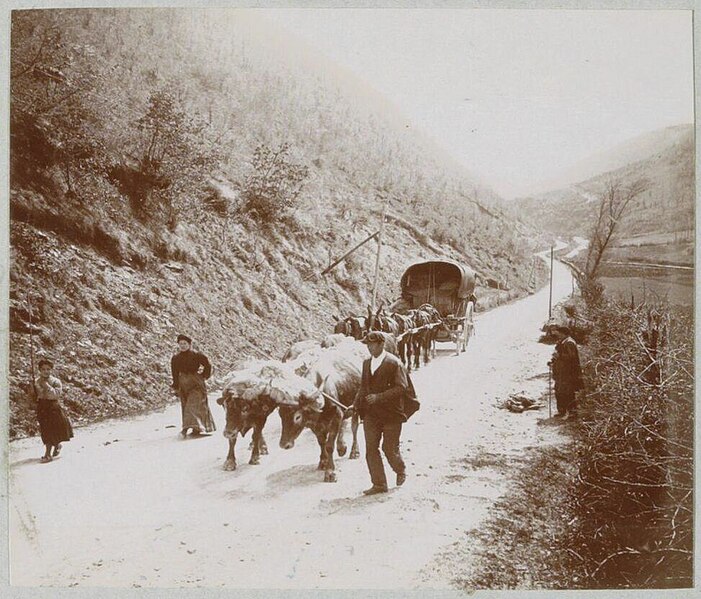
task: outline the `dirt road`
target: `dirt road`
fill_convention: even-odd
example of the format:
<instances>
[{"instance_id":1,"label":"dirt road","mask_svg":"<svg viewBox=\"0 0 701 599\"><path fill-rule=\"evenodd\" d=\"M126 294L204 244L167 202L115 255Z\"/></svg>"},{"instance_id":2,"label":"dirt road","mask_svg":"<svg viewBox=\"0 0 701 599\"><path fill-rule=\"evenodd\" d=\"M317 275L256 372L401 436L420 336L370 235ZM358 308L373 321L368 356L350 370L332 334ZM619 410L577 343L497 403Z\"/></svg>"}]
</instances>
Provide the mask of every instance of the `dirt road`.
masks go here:
<instances>
[{"instance_id":1,"label":"dirt road","mask_svg":"<svg viewBox=\"0 0 701 599\"><path fill-rule=\"evenodd\" d=\"M313 434L305 432L292 451L278 448L279 418L274 413L265 432L271 451L258 466L247 465L247 451L235 473L222 471L227 445L222 436L223 409L211 402L219 430L211 437L184 440L178 439L180 405L128 421L111 421L80 429L55 463L38 464L42 448L38 439L26 439L11 444L10 518L12 583L18 585L267 587L278 588L447 588L450 584L428 567L431 558L482 521L489 506L505 491L505 480L488 469L467 468L464 459L486 454L515 455L536 442L536 430L547 428L546 441L557 441L555 427L537 427L537 420L547 416L547 410L513 414L496 408L495 403L520 390L537 398L547 386L546 363L553 348L538 344L539 328L547 316L548 288L526 299L482 314L466 353L456 357L446 343L436 360L413 375L423 407L404 428L402 449L408 466L407 484L384 495L365 497L360 492L370 484L364 460L338 459L338 483L326 485L316 467L319 451ZM569 271L555 263L554 302L571 292Z\"/></svg>"}]
</instances>

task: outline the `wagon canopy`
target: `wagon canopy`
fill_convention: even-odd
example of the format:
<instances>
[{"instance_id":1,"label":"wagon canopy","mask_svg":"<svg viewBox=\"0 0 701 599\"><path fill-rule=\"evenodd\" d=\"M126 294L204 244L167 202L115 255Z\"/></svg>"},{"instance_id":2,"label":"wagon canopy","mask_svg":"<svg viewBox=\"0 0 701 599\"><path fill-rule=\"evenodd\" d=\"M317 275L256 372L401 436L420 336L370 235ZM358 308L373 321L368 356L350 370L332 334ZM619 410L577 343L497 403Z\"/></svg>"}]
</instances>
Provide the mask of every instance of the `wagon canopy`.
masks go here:
<instances>
[{"instance_id":1,"label":"wagon canopy","mask_svg":"<svg viewBox=\"0 0 701 599\"><path fill-rule=\"evenodd\" d=\"M411 265L404 273L401 280L402 303L410 308L415 308L424 303L430 303L440 311L443 316L450 314L459 314L475 288L475 273L468 267L453 261L427 261Z\"/></svg>"}]
</instances>

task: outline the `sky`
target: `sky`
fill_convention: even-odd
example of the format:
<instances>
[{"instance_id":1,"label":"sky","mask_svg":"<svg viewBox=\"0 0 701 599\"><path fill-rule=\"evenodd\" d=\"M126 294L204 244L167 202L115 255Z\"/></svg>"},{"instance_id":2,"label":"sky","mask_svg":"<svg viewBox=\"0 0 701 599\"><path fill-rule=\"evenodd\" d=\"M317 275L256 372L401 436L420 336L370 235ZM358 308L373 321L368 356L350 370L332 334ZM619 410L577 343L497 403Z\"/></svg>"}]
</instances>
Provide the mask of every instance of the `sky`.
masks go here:
<instances>
[{"instance_id":1,"label":"sky","mask_svg":"<svg viewBox=\"0 0 701 599\"><path fill-rule=\"evenodd\" d=\"M598 10L372 9L278 9L259 11L258 15L300 40L344 71L350 71L364 84L386 97L406 118L506 199L544 189L545 182L579 161L647 131L693 121L693 53L690 11Z\"/></svg>"}]
</instances>

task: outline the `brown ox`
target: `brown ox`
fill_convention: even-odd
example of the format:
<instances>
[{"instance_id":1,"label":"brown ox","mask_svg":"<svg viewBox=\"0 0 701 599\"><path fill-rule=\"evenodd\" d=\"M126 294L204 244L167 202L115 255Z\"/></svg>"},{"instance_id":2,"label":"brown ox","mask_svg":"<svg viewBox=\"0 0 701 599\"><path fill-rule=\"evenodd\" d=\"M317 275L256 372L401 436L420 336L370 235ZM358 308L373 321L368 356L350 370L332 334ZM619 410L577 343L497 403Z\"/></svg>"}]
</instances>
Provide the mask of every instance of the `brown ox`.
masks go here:
<instances>
[{"instance_id":1,"label":"brown ox","mask_svg":"<svg viewBox=\"0 0 701 599\"><path fill-rule=\"evenodd\" d=\"M418 308L429 316L430 323L435 324L443 323L443 320L439 311L435 307L430 304L423 304ZM436 357L436 339L440 327L434 327L429 331L429 335L427 337L427 344L426 348L427 352L430 351L431 357Z\"/></svg>"},{"instance_id":2,"label":"brown ox","mask_svg":"<svg viewBox=\"0 0 701 599\"><path fill-rule=\"evenodd\" d=\"M278 405L270 396L264 395L248 398L238 397L225 388L222 397L216 401L225 408L226 416L226 423L223 435L229 442L229 451L224 466L224 470L231 471L235 470L237 466L235 451L236 442L239 432L243 438L251 428L253 430L249 464L256 465L260 463L260 455L268 455L268 448L263 436L263 429L269 416Z\"/></svg>"},{"instance_id":3,"label":"brown ox","mask_svg":"<svg viewBox=\"0 0 701 599\"><path fill-rule=\"evenodd\" d=\"M318 397L319 392L311 383L295 374L292 369L275 360L252 361L239 370L230 373L221 398L216 401L225 408L226 420L224 436L229 442L229 452L224 466L224 470L236 470L235 446L238 434L245 436L249 430L253 429L251 448L252 452L249 463L253 465L259 464L260 454L267 454L267 448L263 435L263 429L269 416L279 404L288 401L298 402L300 397Z\"/></svg>"},{"instance_id":4,"label":"brown ox","mask_svg":"<svg viewBox=\"0 0 701 599\"><path fill-rule=\"evenodd\" d=\"M360 371L357 358L335 350L330 350L310 367L304 377L311 381L321 392L337 401L324 398L322 403L312 397L301 397L298 406L280 406L279 412L282 423L280 447L284 449L291 449L303 428L309 428L316 435L320 448L320 459L318 468L325 471L324 482L336 482L335 464L333 459L334 445L340 457L346 454L347 447L343 438L345 421L352 413L352 425L353 441L349 459L355 459L359 457L357 441L358 417L351 409L356 394L360 386ZM339 403L346 408L339 407Z\"/></svg>"},{"instance_id":5,"label":"brown ox","mask_svg":"<svg viewBox=\"0 0 701 599\"><path fill-rule=\"evenodd\" d=\"M335 317L336 321L337 321L334 327L334 333L338 334L339 333L352 337L357 340L361 340L367 332L367 319L364 317L349 316L348 318L342 319Z\"/></svg>"}]
</instances>

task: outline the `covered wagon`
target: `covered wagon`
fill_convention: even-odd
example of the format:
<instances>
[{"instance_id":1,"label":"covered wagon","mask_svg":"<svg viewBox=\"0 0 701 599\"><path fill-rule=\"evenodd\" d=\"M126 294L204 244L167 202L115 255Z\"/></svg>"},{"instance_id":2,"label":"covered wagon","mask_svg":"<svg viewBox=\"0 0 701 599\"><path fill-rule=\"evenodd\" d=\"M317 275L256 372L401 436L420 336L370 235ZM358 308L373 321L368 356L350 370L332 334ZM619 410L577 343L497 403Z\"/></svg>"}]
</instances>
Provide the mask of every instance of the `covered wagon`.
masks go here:
<instances>
[{"instance_id":1,"label":"covered wagon","mask_svg":"<svg viewBox=\"0 0 701 599\"><path fill-rule=\"evenodd\" d=\"M401 297L393 307L398 311L416 309L428 303L440 313L443 324L438 330L435 340L442 342L451 341L456 344L456 352L465 351L469 339L474 329L473 315L475 299L475 272L468 267L450 260L434 260L416 263L407 268L401 279Z\"/></svg>"}]
</instances>

